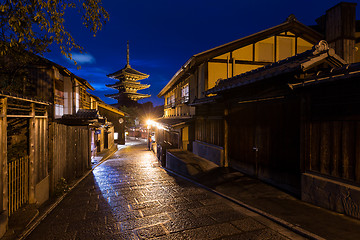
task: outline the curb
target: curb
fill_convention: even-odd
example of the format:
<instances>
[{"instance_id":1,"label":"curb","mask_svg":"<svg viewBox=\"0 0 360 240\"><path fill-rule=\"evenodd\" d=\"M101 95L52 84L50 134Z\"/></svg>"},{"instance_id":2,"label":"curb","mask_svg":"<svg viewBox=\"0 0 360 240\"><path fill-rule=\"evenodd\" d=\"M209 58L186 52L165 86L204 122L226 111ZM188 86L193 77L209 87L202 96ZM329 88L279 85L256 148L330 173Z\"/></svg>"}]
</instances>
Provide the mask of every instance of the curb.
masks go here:
<instances>
[{"instance_id":1,"label":"curb","mask_svg":"<svg viewBox=\"0 0 360 240\"><path fill-rule=\"evenodd\" d=\"M213 189L206 186L192 179L166 168L162 167L160 168L162 168L166 171L182 178L196 185L220 196L251 211L256 213L282 226L302 236L303 237L313 240L326 240L326 239L319 236L306 230L288 222L261 210L251 206L241 201L226 195Z\"/></svg>"},{"instance_id":2,"label":"curb","mask_svg":"<svg viewBox=\"0 0 360 240\"><path fill-rule=\"evenodd\" d=\"M75 187L84 179L97 167L109 158L118 150L117 146L110 154L101 159L101 161L94 166L87 172L69 188L69 190L60 197L42 214L35 221L35 216L32 221L27 225L28 227L19 235L18 239L21 240L25 239L32 232L55 208Z\"/></svg>"}]
</instances>

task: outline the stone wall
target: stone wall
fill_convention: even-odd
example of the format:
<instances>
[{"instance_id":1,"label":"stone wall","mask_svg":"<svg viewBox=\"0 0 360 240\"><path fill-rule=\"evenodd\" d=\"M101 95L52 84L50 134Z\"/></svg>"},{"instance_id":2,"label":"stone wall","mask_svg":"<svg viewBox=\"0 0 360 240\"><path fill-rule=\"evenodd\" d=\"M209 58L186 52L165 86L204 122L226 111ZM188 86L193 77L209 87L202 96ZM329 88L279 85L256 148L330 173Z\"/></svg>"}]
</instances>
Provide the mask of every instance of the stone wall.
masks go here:
<instances>
[{"instance_id":1,"label":"stone wall","mask_svg":"<svg viewBox=\"0 0 360 240\"><path fill-rule=\"evenodd\" d=\"M193 153L214 163L220 166L223 161L224 155L224 151L222 147L198 141L194 141L193 144Z\"/></svg>"},{"instance_id":2,"label":"stone wall","mask_svg":"<svg viewBox=\"0 0 360 240\"><path fill-rule=\"evenodd\" d=\"M325 177L307 173L302 174L302 192L301 196L302 200L321 207L334 211L348 215L355 218L360 219L360 188L356 186L331 179Z\"/></svg>"}]
</instances>

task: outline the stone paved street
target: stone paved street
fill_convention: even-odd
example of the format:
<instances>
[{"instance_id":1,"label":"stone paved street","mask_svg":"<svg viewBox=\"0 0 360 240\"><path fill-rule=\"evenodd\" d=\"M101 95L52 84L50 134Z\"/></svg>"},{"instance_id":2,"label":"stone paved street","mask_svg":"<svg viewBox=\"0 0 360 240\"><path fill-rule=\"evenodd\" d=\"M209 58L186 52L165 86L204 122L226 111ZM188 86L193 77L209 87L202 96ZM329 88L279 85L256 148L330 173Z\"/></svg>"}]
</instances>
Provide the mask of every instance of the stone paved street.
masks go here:
<instances>
[{"instance_id":1,"label":"stone paved street","mask_svg":"<svg viewBox=\"0 0 360 240\"><path fill-rule=\"evenodd\" d=\"M64 199L27 238L36 240L43 239L180 239L300 239L302 238L268 220L179 177L171 175L160 167L154 155L146 149L146 143L132 141L118 151L109 159L100 165L75 188Z\"/></svg>"}]
</instances>

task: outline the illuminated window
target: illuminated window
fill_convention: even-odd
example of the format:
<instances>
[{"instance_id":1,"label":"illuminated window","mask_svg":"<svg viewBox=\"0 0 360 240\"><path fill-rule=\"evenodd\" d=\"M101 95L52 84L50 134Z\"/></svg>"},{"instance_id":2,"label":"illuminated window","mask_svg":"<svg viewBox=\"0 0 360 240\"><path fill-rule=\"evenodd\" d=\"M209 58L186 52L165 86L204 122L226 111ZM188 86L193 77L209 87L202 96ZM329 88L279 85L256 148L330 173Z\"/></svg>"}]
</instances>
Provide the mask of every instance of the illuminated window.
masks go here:
<instances>
[{"instance_id":1,"label":"illuminated window","mask_svg":"<svg viewBox=\"0 0 360 240\"><path fill-rule=\"evenodd\" d=\"M175 94L172 94L170 98L170 103L172 108L175 107Z\"/></svg>"},{"instance_id":2,"label":"illuminated window","mask_svg":"<svg viewBox=\"0 0 360 240\"><path fill-rule=\"evenodd\" d=\"M183 88L182 86L181 93L181 102L183 103L187 103L189 100L189 84L186 84Z\"/></svg>"},{"instance_id":3,"label":"illuminated window","mask_svg":"<svg viewBox=\"0 0 360 240\"><path fill-rule=\"evenodd\" d=\"M312 49L313 44L310 43L300 38L298 38L297 43L297 53L301 53L306 51Z\"/></svg>"},{"instance_id":4,"label":"illuminated window","mask_svg":"<svg viewBox=\"0 0 360 240\"><path fill-rule=\"evenodd\" d=\"M63 116L64 112L64 107L63 105L55 104L55 118L61 118Z\"/></svg>"},{"instance_id":5,"label":"illuminated window","mask_svg":"<svg viewBox=\"0 0 360 240\"><path fill-rule=\"evenodd\" d=\"M292 56L294 51L293 50L293 44L294 40L293 38L279 37L278 40L278 50L279 48L278 55L278 60L282 60L284 59Z\"/></svg>"},{"instance_id":6,"label":"illuminated window","mask_svg":"<svg viewBox=\"0 0 360 240\"><path fill-rule=\"evenodd\" d=\"M266 62L273 62L274 60L274 37L269 37L271 38L268 38L256 43L255 46L255 61Z\"/></svg>"}]
</instances>

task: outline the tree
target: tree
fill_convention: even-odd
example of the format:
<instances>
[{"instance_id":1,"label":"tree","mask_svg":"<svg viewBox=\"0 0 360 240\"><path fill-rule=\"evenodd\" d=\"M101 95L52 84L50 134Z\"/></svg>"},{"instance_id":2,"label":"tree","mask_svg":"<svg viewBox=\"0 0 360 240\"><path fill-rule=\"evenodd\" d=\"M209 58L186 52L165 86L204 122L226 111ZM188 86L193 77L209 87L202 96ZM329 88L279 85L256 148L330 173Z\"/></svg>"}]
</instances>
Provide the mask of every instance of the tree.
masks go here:
<instances>
[{"instance_id":1,"label":"tree","mask_svg":"<svg viewBox=\"0 0 360 240\"><path fill-rule=\"evenodd\" d=\"M52 42L58 44L62 54L72 60L71 51L75 48L81 52L84 49L77 43L66 29L64 25L64 17L66 10L72 8L77 9L82 19L84 26L90 30L94 35L99 31L109 18L108 12L103 8L101 0L1 0L0 11L0 56L8 55L14 49L24 49L37 54L41 54L47 51Z\"/></svg>"}]
</instances>

